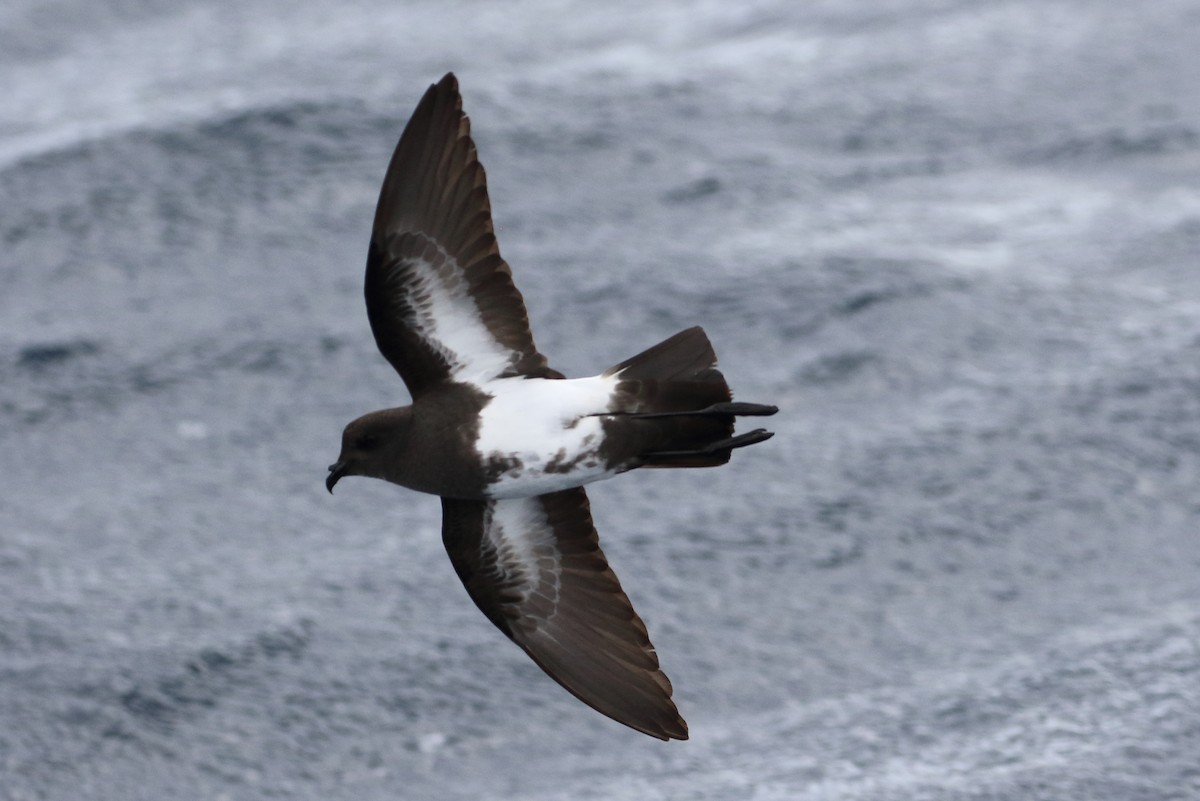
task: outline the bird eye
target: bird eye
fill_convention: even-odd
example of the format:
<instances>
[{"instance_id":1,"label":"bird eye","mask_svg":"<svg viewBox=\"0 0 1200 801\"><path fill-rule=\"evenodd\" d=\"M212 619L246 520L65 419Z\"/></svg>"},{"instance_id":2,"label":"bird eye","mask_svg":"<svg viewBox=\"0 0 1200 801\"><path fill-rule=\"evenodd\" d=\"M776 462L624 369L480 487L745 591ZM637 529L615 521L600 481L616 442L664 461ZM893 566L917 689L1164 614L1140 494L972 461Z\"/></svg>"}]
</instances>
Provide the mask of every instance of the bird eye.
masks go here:
<instances>
[{"instance_id":1,"label":"bird eye","mask_svg":"<svg viewBox=\"0 0 1200 801\"><path fill-rule=\"evenodd\" d=\"M355 442L355 448L362 450L371 450L378 446L380 442L380 438L374 434L364 434L357 438Z\"/></svg>"}]
</instances>

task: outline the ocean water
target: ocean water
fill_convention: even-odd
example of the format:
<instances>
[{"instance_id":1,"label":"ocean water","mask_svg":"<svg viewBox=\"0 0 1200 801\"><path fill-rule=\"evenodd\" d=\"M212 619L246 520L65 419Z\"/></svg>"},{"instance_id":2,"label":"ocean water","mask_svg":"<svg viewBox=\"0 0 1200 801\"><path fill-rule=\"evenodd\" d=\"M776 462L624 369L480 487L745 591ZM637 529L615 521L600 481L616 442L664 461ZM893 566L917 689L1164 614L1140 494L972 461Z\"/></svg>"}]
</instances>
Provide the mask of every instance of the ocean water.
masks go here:
<instances>
[{"instance_id":1,"label":"ocean water","mask_svg":"<svg viewBox=\"0 0 1200 801\"><path fill-rule=\"evenodd\" d=\"M0 646L0 799L12 799L837 799L1200 799L1200 81L1200 7L1190 0L1123 2L583 2L110 2L7 0L0 16ZM373 346L360 293L372 208L392 146L423 89L451 68L459 76L490 185L501 247L526 298L539 347L568 375L589 375L693 323L706 327L739 399L778 403L774 437L718 470L634 472L590 489L604 548L651 632L693 739L660 744L597 715L560 690L473 608L441 549L437 500L359 478L323 489L346 420L407 398L402 384Z\"/></svg>"}]
</instances>

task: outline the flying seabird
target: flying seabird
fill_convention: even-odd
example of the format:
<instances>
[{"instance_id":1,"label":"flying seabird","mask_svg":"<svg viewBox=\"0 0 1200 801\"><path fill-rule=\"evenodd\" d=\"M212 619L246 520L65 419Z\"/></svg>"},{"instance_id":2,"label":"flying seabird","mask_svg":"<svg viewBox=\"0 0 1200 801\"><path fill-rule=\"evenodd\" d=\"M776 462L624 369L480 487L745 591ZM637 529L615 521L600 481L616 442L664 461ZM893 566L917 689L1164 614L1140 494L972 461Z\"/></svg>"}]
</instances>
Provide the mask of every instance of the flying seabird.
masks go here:
<instances>
[{"instance_id":1,"label":"flying seabird","mask_svg":"<svg viewBox=\"0 0 1200 801\"><path fill-rule=\"evenodd\" d=\"M459 578L482 613L562 686L598 712L659 739L687 739L688 732L646 630L601 551L583 485L640 467L708 467L727 463L732 450L771 438L763 428L735 436L734 416L775 414L776 406L734 402L703 329L689 328L593 377L566 380L534 346L524 302L496 245L485 178L452 72L426 91L404 130L386 172L374 220L365 275L366 310L378 348L407 384L413 404L369 413L346 425L339 455L325 482L330 492L345 475L369 476L442 497L444 544Z\"/></svg>"}]
</instances>

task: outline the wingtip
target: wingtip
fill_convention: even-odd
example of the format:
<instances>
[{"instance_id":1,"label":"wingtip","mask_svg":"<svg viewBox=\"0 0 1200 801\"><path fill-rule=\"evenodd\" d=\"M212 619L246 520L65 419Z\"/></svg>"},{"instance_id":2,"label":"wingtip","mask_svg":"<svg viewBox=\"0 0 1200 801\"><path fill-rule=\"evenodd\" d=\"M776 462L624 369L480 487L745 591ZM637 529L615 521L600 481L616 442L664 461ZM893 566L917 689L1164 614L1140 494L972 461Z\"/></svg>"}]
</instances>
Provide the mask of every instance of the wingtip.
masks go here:
<instances>
[{"instance_id":1,"label":"wingtip","mask_svg":"<svg viewBox=\"0 0 1200 801\"><path fill-rule=\"evenodd\" d=\"M667 733L663 739L667 741L673 740L686 741L690 739L688 725L681 717L676 720L677 725L676 729Z\"/></svg>"},{"instance_id":2,"label":"wingtip","mask_svg":"<svg viewBox=\"0 0 1200 801\"><path fill-rule=\"evenodd\" d=\"M666 743L673 740L684 741L689 739L689 726L678 712L672 699L668 695L666 702L669 707L668 713L654 718L618 717L602 710L596 709L618 723Z\"/></svg>"},{"instance_id":3,"label":"wingtip","mask_svg":"<svg viewBox=\"0 0 1200 801\"><path fill-rule=\"evenodd\" d=\"M690 738L687 723L679 716L673 721L662 721L653 725L639 724L630 720L625 720L602 712L615 721L639 732L664 742L677 741L686 741Z\"/></svg>"}]
</instances>

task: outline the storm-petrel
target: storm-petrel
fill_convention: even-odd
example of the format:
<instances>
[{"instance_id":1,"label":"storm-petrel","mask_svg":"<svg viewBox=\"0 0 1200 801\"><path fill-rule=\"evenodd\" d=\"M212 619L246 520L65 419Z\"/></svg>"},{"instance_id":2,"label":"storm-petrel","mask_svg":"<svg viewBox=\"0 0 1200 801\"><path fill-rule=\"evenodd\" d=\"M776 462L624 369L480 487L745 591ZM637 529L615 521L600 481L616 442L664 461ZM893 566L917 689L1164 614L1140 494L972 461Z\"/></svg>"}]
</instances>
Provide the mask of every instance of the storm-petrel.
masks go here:
<instances>
[{"instance_id":1,"label":"storm-petrel","mask_svg":"<svg viewBox=\"0 0 1200 801\"><path fill-rule=\"evenodd\" d=\"M368 316L378 348L407 384L413 404L365 414L345 427L339 458L329 469L327 489L349 474L374 477L443 498L443 541L457 573L480 610L556 681L595 710L658 739L687 739L688 733L645 627L601 552L583 485L640 467L708 467L727 463L733 449L767 440L772 434L762 429L734 435L734 416L775 414L776 406L734 402L703 329L689 328L595 376L569 380L552 368L533 343L524 302L497 247L485 179L454 75L448 74L424 94L402 134L384 178L369 247L364 287Z\"/></svg>"}]
</instances>

